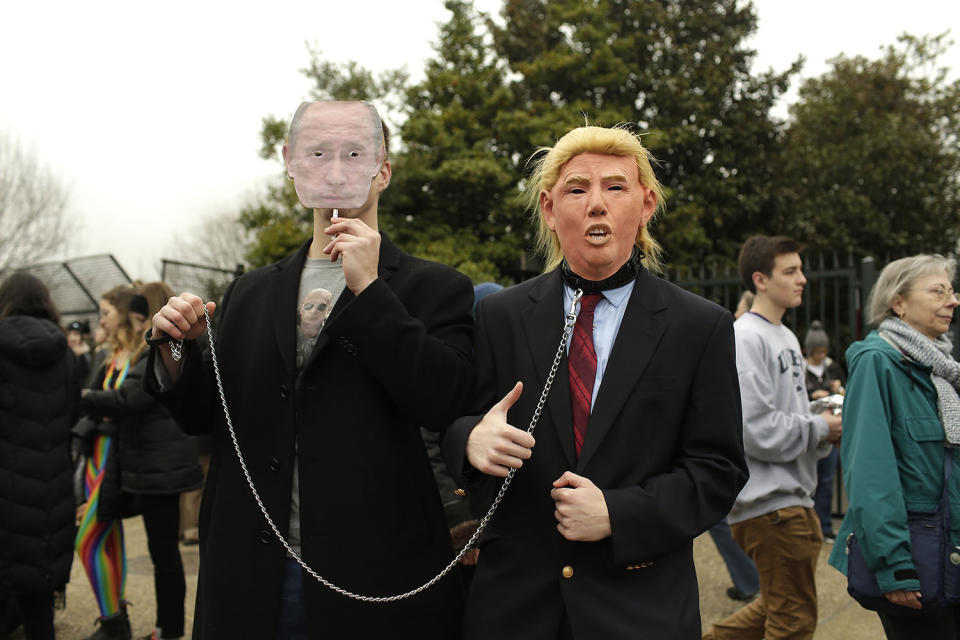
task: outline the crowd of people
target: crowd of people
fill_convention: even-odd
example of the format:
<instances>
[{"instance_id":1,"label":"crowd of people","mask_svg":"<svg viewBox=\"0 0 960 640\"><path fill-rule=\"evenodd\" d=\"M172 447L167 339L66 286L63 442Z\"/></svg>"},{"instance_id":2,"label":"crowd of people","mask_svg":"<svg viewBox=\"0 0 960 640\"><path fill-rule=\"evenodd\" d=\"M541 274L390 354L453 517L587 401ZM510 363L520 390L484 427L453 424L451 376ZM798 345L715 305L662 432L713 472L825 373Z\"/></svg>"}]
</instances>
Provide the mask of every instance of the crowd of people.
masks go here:
<instances>
[{"instance_id":1,"label":"crowd of people","mask_svg":"<svg viewBox=\"0 0 960 640\"><path fill-rule=\"evenodd\" d=\"M200 488L203 480L196 439L187 436L166 410L143 389L146 343L144 337L150 319L173 294L162 281L116 286L101 294L95 343L89 340L89 323L77 321L61 328L59 313L44 282L26 273L15 273L0 286L0 384L12 386L0 403L0 473L4 474L0 497L9 508L0 521L0 631L7 632L8 620L17 612L27 638L54 638L53 604L63 597L74 555L84 568L99 610L98 626L91 639L132 638L125 597L126 565L123 519L141 514L154 569L156 626L148 638L178 638L184 635L186 583L179 548L181 494ZM189 510L184 524L191 526Z\"/></svg>"},{"instance_id":2,"label":"crowd of people","mask_svg":"<svg viewBox=\"0 0 960 640\"><path fill-rule=\"evenodd\" d=\"M407 255L378 228L378 201L390 184L389 130L366 102L309 102L296 110L283 155L301 203L314 210L314 232L291 257L236 278L218 303L153 282L114 287L101 294L96 338L81 321L64 325L43 281L17 272L0 285L0 635L16 611L28 640L54 638L54 615L76 558L83 567L100 612L92 640L130 640L123 518L142 517L154 573L156 619L149 639L185 637L185 576L178 543L199 543L200 562L192 638L643 638L812 638L817 625L816 565L824 544L833 544L828 562L850 576L851 594L877 613L888 638L960 638L960 571L938 556L932 579L916 523L937 531L941 555L959 539L950 508L960 508L960 477L952 451L960 442L960 371L948 334L956 305L953 260L921 254L887 264L869 295L867 321L876 328L835 360L823 324L812 322L802 344L783 317L802 303L806 283L800 242L783 236L748 237L737 259L744 292L736 310L725 309L659 278L660 248L647 227L663 206L664 192L640 138L625 128L578 127L535 156L526 186L545 272L515 287L477 286L451 268ZM746 604L730 616L702 630L692 540L709 529L731 573L730 597ZM838 531L833 530L838 461L849 503ZM860 595L862 571L878 597ZM216 316L215 341L207 341L207 322Z\"/></svg>"}]
</instances>

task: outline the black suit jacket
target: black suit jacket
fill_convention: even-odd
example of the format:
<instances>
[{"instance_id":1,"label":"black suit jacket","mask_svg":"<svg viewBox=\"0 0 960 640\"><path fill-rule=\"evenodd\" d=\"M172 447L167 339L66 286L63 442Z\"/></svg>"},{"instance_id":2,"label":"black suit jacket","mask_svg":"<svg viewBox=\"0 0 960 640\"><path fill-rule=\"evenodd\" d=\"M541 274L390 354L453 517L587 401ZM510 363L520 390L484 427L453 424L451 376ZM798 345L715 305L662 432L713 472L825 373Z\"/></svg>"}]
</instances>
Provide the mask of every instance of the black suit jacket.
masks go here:
<instances>
[{"instance_id":1,"label":"black suit jacket","mask_svg":"<svg viewBox=\"0 0 960 640\"><path fill-rule=\"evenodd\" d=\"M285 535L288 527L295 440L298 448L302 556L323 577L344 588L366 595L391 595L411 590L435 576L452 558L449 534L418 426L438 428L463 412L472 390L472 289L467 278L450 268L405 255L383 235L378 279L356 297L346 288L335 305L311 355L298 377L295 361L298 286L309 242L295 255L240 277L230 285L217 314L215 345L226 398L241 451L267 511ZM181 377L171 391L159 395L187 432L212 432L212 457L200 513L200 568L193 638L275 638L285 551L267 526L247 484L228 432L208 355L188 341ZM456 573L419 595L395 604L366 604L338 595L305 574L306 618L309 638L449 638L460 636L462 600ZM158 393L152 374L147 387Z\"/></svg>"},{"instance_id":2,"label":"black suit jacket","mask_svg":"<svg viewBox=\"0 0 960 640\"><path fill-rule=\"evenodd\" d=\"M567 364L564 357L536 431L532 458L523 464L481 541L479 562L467 603L466 636L472 638L554 639L565 611L575 638L691 639L700 637L699 603L691 540L725 516L748 476L742 448L741 418L731 313L644 271L638 276L597 395L579 458L575 455ZM484 412L507 393L518 379L524 381L524 393L508 414L509 423L526 430L561 338L564 313L560 275L557 270L484 299L479 306L476 340L478 414L455 421L444 442L453 469L471 478L472 493L488 493L500 484L468 467L464 455L467 437ZM588 478L603 491L611 519L612 537L596 542L569 542L558 533L550 484L569 470Z\"/></svg>"}]
</instances>

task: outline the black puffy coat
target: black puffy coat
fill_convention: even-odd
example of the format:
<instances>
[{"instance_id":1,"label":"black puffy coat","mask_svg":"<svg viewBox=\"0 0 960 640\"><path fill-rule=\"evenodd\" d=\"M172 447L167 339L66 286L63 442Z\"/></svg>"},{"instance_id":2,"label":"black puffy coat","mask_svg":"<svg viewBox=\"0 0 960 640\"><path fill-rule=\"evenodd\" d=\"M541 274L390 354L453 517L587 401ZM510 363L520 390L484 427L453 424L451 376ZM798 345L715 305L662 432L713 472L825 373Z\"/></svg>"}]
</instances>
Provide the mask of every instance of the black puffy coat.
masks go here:
<instances>
[{"instance_id":1,"label":"black puffy coat","mask_svg":"<svg viewBox=\"0 0 960 640\"><path fill-rule=\"evenodd\" d=\"M70 449L70 430L76 416L80 385L75 355L68 347L64 333L51 321L25 316L10 316L0 321L0 599L16 594L49 594L67 583L72 565L75 532Z\"/></svg>"},{"instance_id":2,"label":"black puffy coat","mask_svg":"<svg viewBox=\"0 0 960 640\"><path fill-rule=\"evenodd\" d=\"M81 412L97 421L100 429L116 435L117 450L119 454L120 484L124 492L132 494L175 494L199 488L203 481L196 439L185 434L163 406L143 389L142 383L147 360L144 356L131 367L125 380L117 390L101 390L104 371L98 376L96 389L86 392L80 403ZM99 421L109 416L110 422Z\"/></svg>"}]
</instances>

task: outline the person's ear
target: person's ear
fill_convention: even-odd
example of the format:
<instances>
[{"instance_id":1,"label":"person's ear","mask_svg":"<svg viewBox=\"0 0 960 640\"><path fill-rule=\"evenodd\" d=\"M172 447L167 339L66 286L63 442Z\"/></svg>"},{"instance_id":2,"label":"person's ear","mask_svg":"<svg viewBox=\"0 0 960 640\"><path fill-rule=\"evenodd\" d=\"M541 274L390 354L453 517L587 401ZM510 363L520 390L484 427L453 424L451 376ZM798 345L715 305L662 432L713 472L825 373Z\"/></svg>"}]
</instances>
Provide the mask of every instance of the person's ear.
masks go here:
<instances>
[{"instance_id":1,"label":"person's ear","mask_svg":"<svg viewBox=\"0 0 960 640\"><path fill-rule=\"evenodd\" d=\"M758 293L761 291L766 291L766 285L767 279L766 275L759 271L755 271L752 275L752 280L754 284L755 288Z\"/></svg>"},{"instance_id":2,"label":"person's ear","mask_svg":"<svg viewBox=\"0 0 960 640\"><path fill-rule=\"evenodd\" d=\"M392 168L389 161L385 160L382 164L377 175L380 179L380 183L378 187L378 193L380 193L389 186L392 174Z\"/></svg>"},{"instance_id":3,"label":"person's ear","mask_svg":"<svg viewBox=\"0 0 960 640\"><path fill-rule=\"evenodd\" d=\"M541 214L546 225L551 231L556 231L555 215L553 209L553 200L548 190L542 190L539 197L540 203Z\"/></svg>"},{"instance_id":4,"label":"person's ear","mask_svg":"<svg viewBox=\"0 0 960 640\"><path fill-rule=\"evenodd\" d=\"M640 228L645 227L653 216L656 210L658 201L656 193L653 190L641 185L641 187L645 193L643 200L643 208L641 214Z\"/></svg>"},{"instance_id":5,"label":"person's ear","mask_svg":"<svg viewBox=\"0 0 960 640\"><path fill-rule=\"evenodd\" d=\"M897 294L894 299L890 307L897 317L903 318L904 311L904 307L903 298L901 294Z\"/></svg>"}]
</instances>

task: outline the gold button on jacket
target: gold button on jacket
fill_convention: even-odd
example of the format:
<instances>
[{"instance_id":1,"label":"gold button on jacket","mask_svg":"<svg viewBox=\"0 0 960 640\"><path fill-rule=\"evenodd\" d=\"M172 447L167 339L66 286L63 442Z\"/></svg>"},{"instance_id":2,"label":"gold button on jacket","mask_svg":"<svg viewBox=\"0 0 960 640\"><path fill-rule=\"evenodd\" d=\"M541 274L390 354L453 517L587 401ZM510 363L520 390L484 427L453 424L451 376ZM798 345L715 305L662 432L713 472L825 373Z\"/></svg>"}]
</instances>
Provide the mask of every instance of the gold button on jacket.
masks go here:
<instances>
[{"instance_id":1,"label":"gold button on jacket","mask_svg":"<svg viewBox=\"0 0 960 640\"><path fill-rule=\"evenodd\" d=\"M574 572L572 567L568 565L563 567L562 572L563 577L568 579L572 577Z\"/></svg>"}]
</instances>

